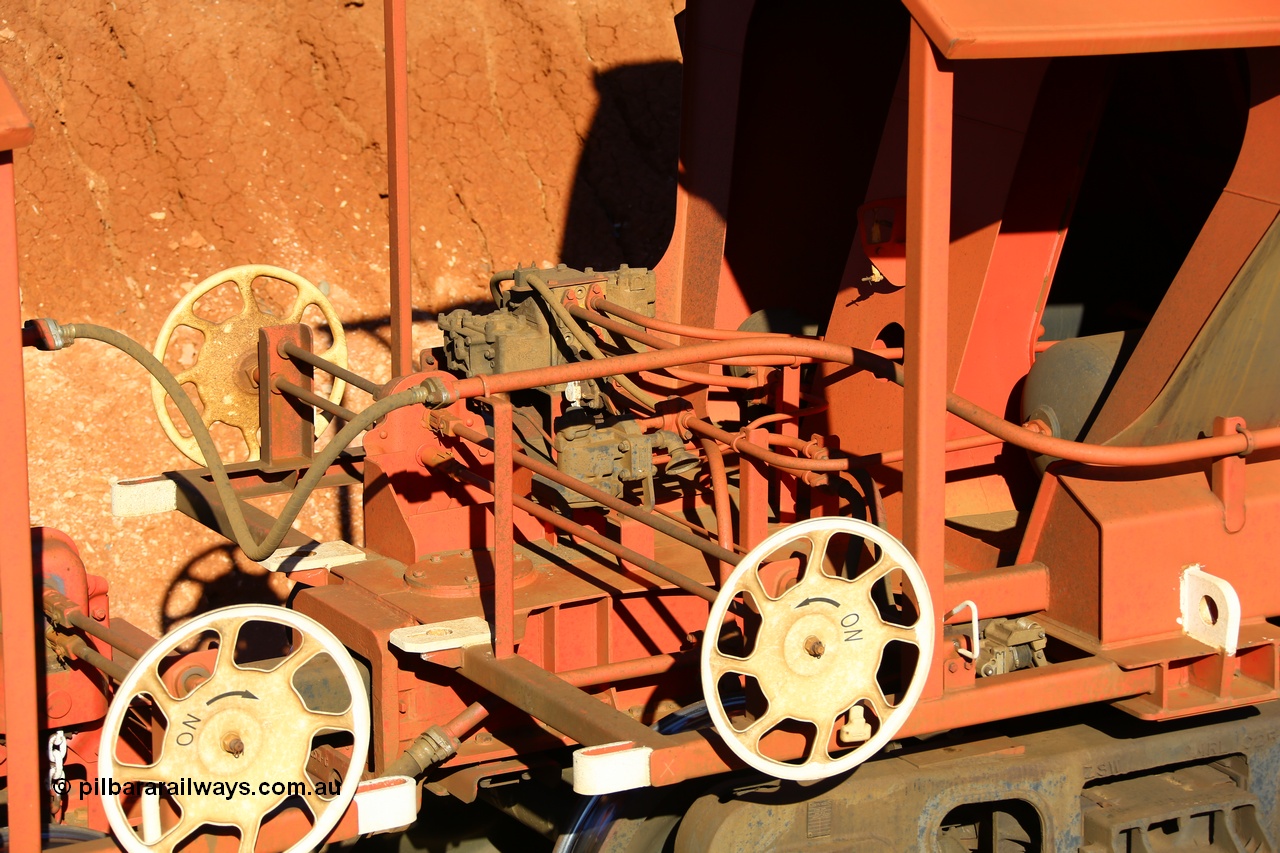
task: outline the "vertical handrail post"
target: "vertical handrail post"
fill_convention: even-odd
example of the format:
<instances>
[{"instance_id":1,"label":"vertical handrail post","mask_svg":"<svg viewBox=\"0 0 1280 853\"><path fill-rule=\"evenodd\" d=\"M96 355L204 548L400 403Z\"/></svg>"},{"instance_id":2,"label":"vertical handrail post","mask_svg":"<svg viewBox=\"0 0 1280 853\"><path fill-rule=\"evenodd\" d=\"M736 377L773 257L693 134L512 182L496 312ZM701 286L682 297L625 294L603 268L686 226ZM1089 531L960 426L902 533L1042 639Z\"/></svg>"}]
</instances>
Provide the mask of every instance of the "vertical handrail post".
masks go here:
<instances>
[{"instance_id":1,"label":"vertical handrail post","mask_svg":"<svg viewBox=\"0 0 1280 853\"><path fill-rule=\"evenodd\" d=\"M384 0L385 59L387 118L389 231L391 286L390 290L391 368L393 376L404 376L412 370L412 308L411 273L408 104L407 87L407 25L406 0Z\"/></svg>"},{"instance_id":2,"label":"vertical handrail post","mask_svg":"<svg viewBox=\"0 0 1280 853\"><path fill-rule=\"evenodd\" d=\"M513 655L515 642L514 633L515 610L514 589L514 446L512 405L504 395L481 398L493 411L494 436L493 501L494 527L494 656L499 659Z\"/></svg>"},{"instance_id":3,"label":"vertical handrail post","mask_svg":"<svg viewBox=\"0 0 1280 853\"><path fill-rule=\"evenodd\" d=\"M41 849L42 803L46 782L41 770L41 715L38 703L39 689L37 614L31 542L27 449L14 176L12 150L0 150L0 404L5 415L0 420L0 542L6 543L4 557L0 564L0 617L2 625L5 730L7 754L9 849L13 853L34 853Z\"/></svg>"},{"instance_id":4,"label":"vertical handrail post","mask_svg":"<svg viewBox=\"0 0 1280 853\"><path fill-rule=\"evenodd\" d=\"M933 612L940 617L949 607L938 599L944 587L944 544L948 360L948 269L950 241L951 171L953 96L953 76L918 23L913 21L910 35L907 182L907 281L906 290L903 496L904 500L904 543L920 565L934 599ZM925 688L924 699L941 695L941 671L936 669Z\"/></svg>"}]
</instances>

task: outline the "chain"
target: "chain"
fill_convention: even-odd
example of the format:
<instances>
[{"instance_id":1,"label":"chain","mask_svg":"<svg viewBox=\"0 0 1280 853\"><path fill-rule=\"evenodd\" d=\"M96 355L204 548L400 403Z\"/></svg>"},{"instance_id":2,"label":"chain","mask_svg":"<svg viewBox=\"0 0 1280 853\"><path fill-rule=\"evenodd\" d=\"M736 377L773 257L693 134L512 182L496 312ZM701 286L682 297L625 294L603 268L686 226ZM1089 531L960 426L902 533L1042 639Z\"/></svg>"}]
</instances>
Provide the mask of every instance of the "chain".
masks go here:
<instances>
[{"instance_id":1,"label":"chain","mask_svg":"<svg viewBox=\"0 0 1280 853\"><path fill-rule=\"evenodd\" d=\"M49 736L48 757L50 763L49 778L49 788L56 794L60 794L61 784L65 779L64 760L67 753L67 739L63 730L58 730Z\"/></svg>"}]
</instances>

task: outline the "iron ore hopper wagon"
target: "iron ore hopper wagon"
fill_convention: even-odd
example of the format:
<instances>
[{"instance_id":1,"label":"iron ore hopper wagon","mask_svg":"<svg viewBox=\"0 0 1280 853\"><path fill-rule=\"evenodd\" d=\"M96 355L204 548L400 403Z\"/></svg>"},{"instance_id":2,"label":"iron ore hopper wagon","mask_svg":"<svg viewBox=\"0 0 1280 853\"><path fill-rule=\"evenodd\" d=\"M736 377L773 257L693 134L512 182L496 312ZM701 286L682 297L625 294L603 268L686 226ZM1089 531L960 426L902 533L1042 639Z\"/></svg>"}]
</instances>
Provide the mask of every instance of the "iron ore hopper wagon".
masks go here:
<instances>
[{"instance_id":1,"label":"iron ore hopper wagon","mask_svg":"<svg viewBox=\"0 0 1280 853\"><path fill-rule=\"evenodd\" d=\"M513 267L491 277L492 304L440 315L441 346L411 352L403 2L387 2L393 379L376 383L347 359L341 319L313 284L278 266L241 266L212 275L179 302L152 346L71 317L25 319L19 313L12 154L32 136L19 105L0 87L0 313L3 583L3 803L13 852L70 840L85 850L307 850L328 842L401 830L428 837L451 802L490 804L567 850L1276 850L1280 831L1280 331L1280 14L1272 0L1139 0L1116 4L938 0L855 4L845 48L816 57L799 36L805 10L785 4L693 0L678 17L684 54L680 176L670 246L654 268ZM109 587L69 535L28 523L21 350L120 349L153 379L153 401L167 433L196 466L116 485L116 513L185 513L293 583L287 606L244 605L202 613L159 639L111 615ZM363 541L314 542L292 526L311 494L341 485L361 488ZM240 430L248 461L225 463L209 432L215 422ZM194 365L173 373L165 353L180 332L200 342ZM254 296L263 282L288 289L286 308L271 313ZM197 302L221 288L237 307L212 318ZM345 405L348 386L373 397L359 412ZM284 495L272 514L247 500Z\"/></svg>"}]
</instances>

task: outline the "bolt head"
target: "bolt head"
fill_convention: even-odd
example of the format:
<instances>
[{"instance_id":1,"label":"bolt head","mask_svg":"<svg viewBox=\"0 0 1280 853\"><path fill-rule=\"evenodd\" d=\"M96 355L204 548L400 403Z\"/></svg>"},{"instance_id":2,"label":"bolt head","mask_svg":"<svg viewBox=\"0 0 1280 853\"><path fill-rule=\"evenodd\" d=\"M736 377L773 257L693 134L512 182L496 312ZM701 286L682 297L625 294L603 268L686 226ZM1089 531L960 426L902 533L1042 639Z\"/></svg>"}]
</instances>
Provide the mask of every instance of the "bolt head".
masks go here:
<instances>
[{"instance_id":1,"label":"bolt head","mask_svg":"<svg viewBox=\"0 0 1280 853\"><path fill-rule=\"evenodd\" d=\"M234 757L238 758L245 752L245 745L237 733L233 732L228 732L222 737L221 744L223 749Z\"/></svg>"}]
</instances>

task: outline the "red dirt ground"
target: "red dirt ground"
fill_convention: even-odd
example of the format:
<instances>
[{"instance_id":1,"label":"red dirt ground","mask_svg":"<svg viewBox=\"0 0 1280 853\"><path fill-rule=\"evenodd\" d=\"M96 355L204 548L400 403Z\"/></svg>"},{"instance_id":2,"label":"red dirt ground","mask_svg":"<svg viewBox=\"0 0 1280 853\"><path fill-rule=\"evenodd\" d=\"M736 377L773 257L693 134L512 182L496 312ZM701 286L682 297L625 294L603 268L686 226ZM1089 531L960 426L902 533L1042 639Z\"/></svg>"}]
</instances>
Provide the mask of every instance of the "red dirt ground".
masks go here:
<instances>
[{"instance_id":1,"label":"red dirt ground","mask_svg":"<svg viewBox=\"0 0 1280 853\"><path fill-rule=\"evenodd\" d=\"M36 143L16 157L24 316L95 322L119 329L150 346L166 315L183 294L214 271L251 261L288 267L326 288L350 332L351 365L380 381L389 377L386 327L388 259L381 4L375 0L209 0L185 3L16 0L0 12L0 66L37 126ZM679 57L671 0L473 0L465 3L409 5L415 304L427 314L485 296L489 271L522 262L557 263L569 237L601 266L653 262L661 250L667 191L635 201L626 180L655 184L674 179ZM110 579L114 612L153 632L192 611L243 600L275 600L285 589L201 527L175 514L118 520L110 515L109 481L188 466L158 427L144 372L122 355L91 341L60 353L25 353L33 523L60 527L78 540L90 571ZM337 494L315 498L297 526L317 538L334 539L342 529ZM611 153L589 170L578 168L582 153L593 146ZM424 321L414 329L422 344L431 339L434 326ZM353 495L352 533L360 542L358 495ZM623 105L597 111L603 95ZM346 403L358 408L368 401L352 393Z\"/></svg>"}]
</instances>

